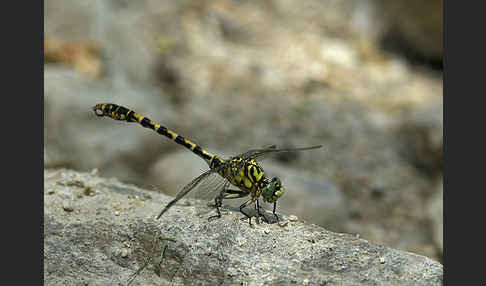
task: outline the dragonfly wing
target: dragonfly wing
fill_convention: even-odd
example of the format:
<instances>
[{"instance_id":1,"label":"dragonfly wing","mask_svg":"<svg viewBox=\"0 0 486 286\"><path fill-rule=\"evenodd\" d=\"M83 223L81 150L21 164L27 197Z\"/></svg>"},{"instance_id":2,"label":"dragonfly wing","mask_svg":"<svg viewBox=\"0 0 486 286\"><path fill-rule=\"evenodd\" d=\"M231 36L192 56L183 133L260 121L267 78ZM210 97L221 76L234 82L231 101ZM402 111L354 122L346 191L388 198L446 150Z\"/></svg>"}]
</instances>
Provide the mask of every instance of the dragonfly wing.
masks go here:
<instances>
[{"instance_id":1,"label":"dragonfly wing","mask_svg":"<svg viewBox=\"0 0 486 286\"><path fill-rule=\"evenodd\" d=\"M257 154L264 152L265 153L271 150L277 150L277 146L275 145L271 145L271 146L259 149L253 149L241 154L238 156L235 157L248 158L249 158L254 155Z\"/></svg>"},{"instance_id":2,"label":"dragonfly wing","mask_svg":"<svg viewBox=\"0 0 486 286\"><path fill-rule=\"evenodd\" d=\"M170 207L171 207L190 192L202 182L211 177L211 175L215 175L220 176L217 172L221 169L226 167L227 165L228 164L223 164L213 169L211 169L205 172L191 181L189 184L185 185L183 189L177 194L175 198L164 207L157 217L158 220Z\"/></svg>"},{"instance_id":3,"label":"dragonfly wing","mask_svg":"<svg viewBox=\"0 0 486 286\"><path fill-rule=\"evenodd\" d=\"M167 204L157 217L158 220L170 207L171 207L192 190L202 181L209 177L210 175L214 173L216 169L211 169L202 174L196 178L194 179L181 190L172 201Z\"/></svg>"},{"instance_id":4,"label":"dragonfly wing","mask_svg":"<svg viewBox=\"0 0 486 286\"><path fill-rule=\"evenodd\" d=\"M298 148L289 148L277 149L275 144L267 148L251 150L247 152L240 155L243 159L256 159L261 158L267 155L272 153L289 152L301 151L306 150L317 149L322 147L322 145Z\"/></svg>"},{"instance_id":5,"label":"dragonfly wing","mask_svg":"<svg viewBox=\"0 0 486 286\"><path fill-rule=\"evenodd\" d=\"M211 175L195 187L190 196L196 199L201 200L205 200L207 201L212 200L224 189L226 184L229 183L226 179L221 176L217 172L213 172Z\"/></svg>"}]
</instances>

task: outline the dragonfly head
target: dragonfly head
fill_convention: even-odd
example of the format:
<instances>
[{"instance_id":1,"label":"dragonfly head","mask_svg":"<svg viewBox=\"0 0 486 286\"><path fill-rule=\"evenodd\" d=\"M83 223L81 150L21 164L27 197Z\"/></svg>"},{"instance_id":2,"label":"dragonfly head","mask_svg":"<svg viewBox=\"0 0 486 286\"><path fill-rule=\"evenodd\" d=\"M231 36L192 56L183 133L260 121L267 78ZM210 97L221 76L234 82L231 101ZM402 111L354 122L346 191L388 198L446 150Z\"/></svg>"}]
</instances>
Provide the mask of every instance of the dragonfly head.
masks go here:
<instances>
[{"instance_id":1,"label":"dragonfly head","mask_svg":"<svg viewBox=\"0 0 486 286\"><path fill-rule=\"evenodd\" d=\"M283 194L284 192L284 188L281 184L281 180L277 177L274 177L264 188L262 192L262 196L264 201L268 203L273 203L277 201Z\"/></svg>"}]
</instances>

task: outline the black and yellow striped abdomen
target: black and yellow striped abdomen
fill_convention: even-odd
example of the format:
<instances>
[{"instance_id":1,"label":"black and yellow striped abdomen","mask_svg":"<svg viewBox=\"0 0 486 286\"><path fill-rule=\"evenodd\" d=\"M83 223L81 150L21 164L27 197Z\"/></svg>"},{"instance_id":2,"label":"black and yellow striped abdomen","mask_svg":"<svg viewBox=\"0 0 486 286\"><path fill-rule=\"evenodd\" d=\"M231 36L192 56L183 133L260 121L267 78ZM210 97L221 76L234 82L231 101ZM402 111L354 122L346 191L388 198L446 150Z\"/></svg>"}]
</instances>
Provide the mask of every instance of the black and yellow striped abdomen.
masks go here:
<instances>
[{"instance_id":1,"label":"black and yellow striped abdomen","mask_svg":"<svg viewBox=\"0 0 486 286\"><path fill-rule=\"evenodd\" d=\"M109 103L99 104L92 107L98 116L107 116L116 120L124 120L128 122L137 122L145 128L149 128L166 137L187 148L206 161L211 168L221 164L225 161L220 157L205 150L200 146L185 138L179 135L175 132L153 121L148 118L122 106ZM99 110L102 113L98 113Z\"/></svg>"}]
</instances>

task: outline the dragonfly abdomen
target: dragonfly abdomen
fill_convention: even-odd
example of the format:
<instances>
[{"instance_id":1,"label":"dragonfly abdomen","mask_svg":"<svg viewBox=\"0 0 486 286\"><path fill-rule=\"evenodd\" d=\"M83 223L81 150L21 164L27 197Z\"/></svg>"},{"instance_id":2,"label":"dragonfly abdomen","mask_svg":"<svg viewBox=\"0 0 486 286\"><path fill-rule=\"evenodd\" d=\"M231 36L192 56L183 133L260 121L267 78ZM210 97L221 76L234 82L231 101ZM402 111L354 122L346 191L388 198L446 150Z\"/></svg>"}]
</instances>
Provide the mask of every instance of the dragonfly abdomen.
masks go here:
<instances>
[{"instance_id":1,"label":"dragonfly abdomen","mask_svg":"<svg viewBox=\"0 0 486 286\"><path fill-rule=\"evenodd\" d=\"M176 142L176 143L185 147L206 161L211 166L224 161L217 156L205 150L200 146L156 122L149 119L149 118L139 114L134 111L119 105L108 103L104 104L98 104L92 107L98 116L107 116L116 120L125 120L129 122L137 122L144 127L151 129L160 134ZM97 111L101 111L101 113L97 113ZM213 162L214 161L220 161L218 162Z\"/></svg>"}]
</instances>

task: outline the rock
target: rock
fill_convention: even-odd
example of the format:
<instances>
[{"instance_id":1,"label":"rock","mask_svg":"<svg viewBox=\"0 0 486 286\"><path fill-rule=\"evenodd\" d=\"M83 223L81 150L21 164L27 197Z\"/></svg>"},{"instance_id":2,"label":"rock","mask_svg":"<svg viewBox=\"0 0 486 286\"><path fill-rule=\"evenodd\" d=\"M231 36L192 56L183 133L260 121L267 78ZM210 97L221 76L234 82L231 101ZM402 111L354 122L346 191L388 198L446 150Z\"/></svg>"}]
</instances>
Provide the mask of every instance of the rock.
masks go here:
<instances>
[{"instance_id":1,"label":"rock","mask_svg":"<svg viewBox=\"0 0 486 286\"><path fill-rule=\"evenodd\" d=\"M399 126L397 130L398 140L402 142L401 153L417 168L426 175L434 177L442 173L443 155L443 97L439 97L426 101L424 104L410 112Z\"/></svg>"},{"instance_id":2,"label":"rock","mask_svg":"<svg viewBox=\"0 0 486 286\"><path fill-rule=\"evenodd\" d=\"M44 272L44 282L49 285L68 285L79 283L94 285L108 285L125 284L132 274L148 261L148 266L135 277L133 285L146 285L231 284L258 285L271 284L308 283L332 285L443 285L443 265L424 256L388 248L347 234L334 233L318 226L301 222L290 222L285 226L264 223L250 227L246 219L242 220L240 213L224 213L221 219L209 222L206 215L196 215L202 210L209 214L214 211L203 205L178 203L159 220L154 220L154 215L172 198L120 182L68 170L45 170L44 177L51 181L45 183L44 208ZM77 212L65 213L58 205L57 191L54 195L46 195L50 188L69 188L75 193L76 185L63 186L53 182L67 176L96 189L97 195L76 198ZM165 240L167 246L163 258L164 241L156 237L175 238L175 242ZM133 202L138 198L143 198L141 207ZM118 209L121 213L118 217L112 214Z\"/></svg>"},{"instance_id":3,"label":"rock","mask_svg":"<svg viewBox=\"0 0 486 286\"><path fill-rule=\"evenodd\" d=\"M74 206L68 201L63 203L63 208L66 212L70 212L74 211Z\"/></svg>"},{"instance_id":4,"label":"rock","mask_svg":"<svg viewBox=\"0 0 486 286\"><path fill-rule=\"evenodd\" d=\"M410 155L401 154L403 143L429 136L410 136L395 132L395 127L415 117L414 112L442 95L442 77L423 68L417 69L401 57L383 52L373 35L378 17L374 16L369 1L275 1L270 4L257 1L91 1L71 5L67 1L48 0L44 6L46 39L51 36L69 47L74 43L96 43L104 73L94 79L87 78L68 65L46 63L44 71L44 125L45 167L64 167L87 172L97 168L102 177L115 176L125 182L174 194L206 166L193 154L165 138L139 126L94 116L90 106L102 102L112 102L126 106L160 123L215 153L226 151L228 156L276 143L280 147L294 147L324 144L326 149L275 157L268 166L275 165L288 189L281 207L285 211L285 201L299 207L293 211L301 220L314 221L331 230L355 234L393 248L429 255L428 250L433 243L424 204L436 179L426 174L435 158L418 144L409 144ZM76 201L71 216L81 210ZM113 210L123 219L123 210ZM320 207L322 214L317 216L314 211ZM428 122L419 120L412 127ZM424 164L425 168L417 168L417 162Z\"/></svg>"},{"instance_id":5,"label":"rock","mask_svg":"<svg viewBox=\"0 0 486 286\"><path fill-rule=\"evenodd\" d=\"M50 155L48 154L47 153L45 146L43 150L44 167L48 168L52 166L52 160Z\"/></svg>"},{"instance_id":6,"label":"rock","mask_svg":"<svg viewBox=\"0 0 486 286\"><path fill-rule=\"evenodd\" d=\"M399 36L409 47L415 53L427 58L441 60L443 55L443 0L438 0L422 1L418 0L406 1L395 1L377 0L375 2L379 8L379 14L386 22L386 30Z\"/></svg>"},{"instance_id":7,"label":"rock","mask_svg":"<svg viewBox=\"0 0 486 286\"><path fill-rule=\"evenodd\" d=\"M427 211L432 227L432 231L435 243L437 248L442 255L443 251L443 187L442 178L441 178L436 188L435 192L430 199L428 203Z\"/></svg>"}]
</instances>

